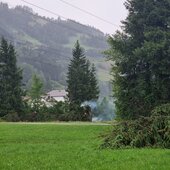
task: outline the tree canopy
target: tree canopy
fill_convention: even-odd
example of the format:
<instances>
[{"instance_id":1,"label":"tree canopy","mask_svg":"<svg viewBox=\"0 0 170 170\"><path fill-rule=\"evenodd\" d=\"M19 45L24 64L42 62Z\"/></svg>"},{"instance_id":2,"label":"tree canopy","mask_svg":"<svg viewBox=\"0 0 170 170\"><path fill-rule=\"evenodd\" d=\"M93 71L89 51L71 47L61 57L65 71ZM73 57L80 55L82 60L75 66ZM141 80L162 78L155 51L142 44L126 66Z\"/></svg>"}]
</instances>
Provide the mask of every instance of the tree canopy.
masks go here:
<instances>
[{"instance_id":1,"label":"tree canopy","mask_svg":"<svg viewBox=\"0 0 170 170\"><path fill-rule=\"evenodd\" d=\"M123 23L122 31L117 33L112 37L110 37L108 41L110 45L110 49L106 53L110 59L114 62L113 66L112 71L114 77L113 81L113 85L116 108L116 112L118 116L124 119L131 119L136 118L142 115L147 117L155 107L169 102L170 100L170 46L169 48L170 40L170 0L127 0L125 4L126 8L129 12L128 16L125 21L121 22Z\"/></svg>"},{"instance_id":2,"label":"tree canopy","mask_svg":"<svg viewBox=\"0 0 170 170\"><path fill-rule=\"evenodd\" d=\"M71 103L74 103L79 105L85 101L94 100L98 98L99 92L98 84L96 78L95 68L93 64L92 67L90 63L86 58L84 53L84 49L81 47L80 46L79 42L77 41L74 48L72 52L73 58L72 58L68 67L67 82L68 86L67 90L68 92L68 98Z\"/></svg>"},{"instance_id":3,"label":"tree canopy","mask_svg":"<svg viewBox=\"0 0 170 170\"><path fill-rule=\"evenodd\" d=\"M42 95L43 87L43 83L39 77L35 74L32 76L32 81L31 88L29 92L29 94L32 99L32 100L39 99L40 99L41 95Z\"/></svg>"},{"instance_id":4,"label":"tree canopy","mask_svg":"<svg viewBox=\"0 0 170 170\"><path fill-rule=\"evenodd\" d=\"M0 116L4 116L10 113L15 113L13 112L19 113L21 112L23 104L22 101L23 92L21 87L22 85L22 71L21 69L17 67L16 53L14 48L12 44L8 43L4 38L2 38L0 46Z\"/></svg>"},{"instance_id":5,"label":"tree canopy","mask_svg":"<svg viewBox=\"0 0 170 170\"><path fill-rule=\"evenodd\" d=\"M108 65L103 62L97 62L104 57L100 52L107 48L106 38L104 34L99 30L92 27L83 25L72 20L62 20L59 18L55 20L51 18L42 17L34 12L30 8L21 6L16 6L15 8L11 8L6 4L0 2L0 24L1 22L0 31L0 35L10 40L14 41L18 56L18 65L23 68L23 81L26 85L25 87L28 91L33 72L34 73L39 74L43 78L44 88L47 92L53 89L59 88L63 89L66 85L66 77L68 62L69 62L70 52L73 44L73 40L78 37L83 46L87 47L86 51L88 56L96 62L96 67L103 71L108 75L108 69L101 69ZM102 80L102 88L108 90L108 84L103 81L102 76L98 78Z\"/></svg>"}]
</instances>

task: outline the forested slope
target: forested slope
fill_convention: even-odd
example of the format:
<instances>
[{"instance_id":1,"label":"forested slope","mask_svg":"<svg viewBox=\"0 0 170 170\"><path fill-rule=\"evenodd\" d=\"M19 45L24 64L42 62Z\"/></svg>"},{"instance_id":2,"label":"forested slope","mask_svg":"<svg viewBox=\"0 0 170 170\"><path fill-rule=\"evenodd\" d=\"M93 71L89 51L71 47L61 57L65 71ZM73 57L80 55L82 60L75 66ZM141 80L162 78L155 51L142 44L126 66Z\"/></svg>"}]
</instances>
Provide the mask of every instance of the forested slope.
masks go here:
<instances>
[{"instance_id":1,"label":"forested slope","mask_svg":"<svg viewBox=\"0 0 170 170\"><path fill-rule=\"evenodd\" d=\"M23 68L24 83L29 86L32 73L38 73L42 78L44 80L45 88L49 90L53 88L62 88L66 85L65 80L66 73L69 60L72 56L71 51L76 40L78 39L83 47L86 49L86 54L89 59L94 62L97 68L97 72L101 87L104 90L109 79L108 63L104 62L105 60L101 52L107 49L106 36L99 30L89 26L86 26L71 20L62 20L59 18L56 20L48 18L42 17L35 13L30 8L18 6L14 8L9 8L7 4L0 3L0 36L3 36L12 42L16 48L18 55L18 61L19 65Z\"/></svg>"}]
</instances>

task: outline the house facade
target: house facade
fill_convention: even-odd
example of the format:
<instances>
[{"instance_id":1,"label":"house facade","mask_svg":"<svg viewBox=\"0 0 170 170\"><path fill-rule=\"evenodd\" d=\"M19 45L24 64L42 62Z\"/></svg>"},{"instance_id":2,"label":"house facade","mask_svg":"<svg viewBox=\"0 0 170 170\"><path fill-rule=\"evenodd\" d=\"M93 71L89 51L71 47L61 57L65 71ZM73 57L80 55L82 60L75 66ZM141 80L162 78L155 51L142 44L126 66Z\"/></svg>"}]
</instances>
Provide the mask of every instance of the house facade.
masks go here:
<instances>
[{"instance_id":1,"label":"house facade","mask_svg":"<svg viewBox=\"0 0 170 170\"><path fill-rule=\"evenodd\" d=\"M48 92L46 96L46 99L49 100L54 100L60 102L60 101L63 102L65 101L65 97L67 96L67 92L64 90L53 90L49 92Z\"/></svg>"}]
</instances>

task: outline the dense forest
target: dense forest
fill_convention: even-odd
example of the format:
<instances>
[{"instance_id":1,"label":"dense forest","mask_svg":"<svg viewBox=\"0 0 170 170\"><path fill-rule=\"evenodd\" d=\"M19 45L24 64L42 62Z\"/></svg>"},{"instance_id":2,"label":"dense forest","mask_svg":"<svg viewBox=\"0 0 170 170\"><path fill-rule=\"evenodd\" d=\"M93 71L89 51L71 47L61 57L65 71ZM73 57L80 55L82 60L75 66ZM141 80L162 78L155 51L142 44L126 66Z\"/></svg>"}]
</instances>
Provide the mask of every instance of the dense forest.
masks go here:
<instances>
[{"instance_id":1,"label":"dense forest","mask_svg":"<svg viewBox=\"0 0 170 170\"><path fill-rule=\"evenodd\" d=\"M48 90L56 88L65 88L66 84L66 76L68 64L69 60L71 56L71 50L77 38L86 51L86 55L95 65L97 69L97 73L100 84L101 91L106 94L107 92L109 95L108 81L109 83L109 68L110 64L106 62L101 52L108 48L107 47L106 39L107 39L106 35L99 30L95 28L88 26L83 25L72 20L61 20L61 18L55 19L48 18L40 16L31 9L25 6L24 7L18 6L14 8L9 8L7 4L1 3L0 6L0 36L2 36L9 40L15 46L17 53L17 58L19 66L23 68L23 72L24 84L29 88L32 74L35 73L40 75L45 85L45 90Z\"/></svg>"}]
</instances>

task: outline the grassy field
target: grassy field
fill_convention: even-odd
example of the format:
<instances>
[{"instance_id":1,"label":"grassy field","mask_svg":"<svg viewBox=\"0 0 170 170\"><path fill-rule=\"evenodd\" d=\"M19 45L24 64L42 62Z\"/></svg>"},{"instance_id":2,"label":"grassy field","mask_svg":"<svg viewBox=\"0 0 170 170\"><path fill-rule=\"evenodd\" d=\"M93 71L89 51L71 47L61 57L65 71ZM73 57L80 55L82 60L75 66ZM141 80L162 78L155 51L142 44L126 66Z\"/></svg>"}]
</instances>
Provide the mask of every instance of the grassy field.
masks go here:
<instances>
[{"instance_id":1,"label":"grassy field","mask_svg":"<svg viewBox=\"0 0 170 170\"><path fill-rule=\"evenodd\" d=\"M87 124L25 124L0 123L0 170L71 170L138 170L168 170L170 167L170 150L152 149L138 149L116 150L103 150L97 149L101 141L98 137L100 133L110 128L110 126Z\"/></svg>"}]
</instances>

